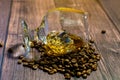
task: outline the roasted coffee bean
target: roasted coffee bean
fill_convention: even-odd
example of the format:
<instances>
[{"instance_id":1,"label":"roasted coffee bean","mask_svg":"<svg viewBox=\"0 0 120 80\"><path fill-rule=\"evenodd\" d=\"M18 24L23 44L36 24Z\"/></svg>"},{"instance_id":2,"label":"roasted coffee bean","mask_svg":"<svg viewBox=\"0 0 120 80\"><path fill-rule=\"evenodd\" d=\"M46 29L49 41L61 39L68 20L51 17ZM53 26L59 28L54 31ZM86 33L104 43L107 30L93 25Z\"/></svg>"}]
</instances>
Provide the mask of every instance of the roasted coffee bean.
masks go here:
<instances>
[{"instance_id":1,"label":"roasted coffee bean","mask_svg":"<svg viewBox=\"0 0 120 80\"><path fill-rule=\"evenodd\" d=\"M0 45L1 48L3 46L1 42Z\"/></svg>"},{"instance_id":2,"label":"roasted coffee bean","mask_svg":"<svg viewBox=\"0 0 120 80\"><path fill-rule=\"evenodd\" d=\"M42 66L37 67L42 70L45 68Z\"/></svg>"},{"instance_id":3,"label":"roasted coffee bean","mask_svg":"<svg viewBox=\"0 0 120 80\"><path fill-rule=\"evenodd\" d=\"M71 77L71 75L69 73L65 73L64 75L65 79L70 79Z\"/></svg>"},{"instance_id":4,"label":"roasted coffee bean","mask_svg":"<svg viewBox=\"0 0 120 80\"><path fill-rule=\"evenodd\" d=\"M81 72L77 72L76 74L76 78L77 76L78 78L83 74Z\"/></svg>"},{"instance_id":5,"label":"roasted coffee bean","mask_svg":"<svg viewBox=\"0 0 120 80\"><path fill-rule=\"evenodd\" d=\"M77 61L74 57L71 61L72 64L73 62L73 64L77 62Z\"/></svg>"},{"instance_id":6,"label":"roasted coffee bean","mask_svg":"<svg viewBox=\"0 0 120 80\"><path fill-rule=\"evenodd\" d=\"M97 69L97 65L93 65L91 66L93 71L96 71Z\"/></svg>"},{"instance_id":7,"label":"roasted coffee bean","mask_svg":"<svg viewBox=\"0 0 120 80\"><path fill-rule=\"evenodd\" d=\"M21 64L22 62L22 60L18 60L18 62L16 63Z\"/></svg>"},{"instance_id":8,"label":"roasted coffee bean","mask_svg":"<svg viewBox=\"0 0 120 80\"><path fill-rule=\"evenodd\" d=\"M28 62L29 60L25 58L22 58L22 62Z\"/></svg>"},{"instance_id":9,"label":"roasted coffee bean","mask_svg":"<svg viewBox=\"0 0 120 80\"><path fill-rule=\"evenodd\" d=\"M46 64L45 61L40 61L40 65L42 65Z\"/></svg>"},{"instance_id":10,"label":"roasted coffee bean","mask_svg":"<svg viewBox=\"0 0 120 80\"><path fill-rule=\"evenodd\" d=\"M86 72L87 75L91 75L89 74L93 71L90 69L89 68Z\"/></svg>"},{"instance_id":11,"label":"roasted coffee bean","mask_svg":"<svg viewBox=\"0 0 120 80\"><path fill-rule=\"evenodd\" d=\"M29 62L29 65L34 65L36 63L32 62Z\"/></svg>"},{"instance_id":12,"label":"roasted coffee bean","mask_svg":"<svg viewBox=\"0 0 120 80\"><path fill-rule=\"evenodd\" d=\"M93 57L91 58L96 59L96 56L94 55L91 56Z\"/></svg>"},{"instance_id":13,"label":"roasted coffee bean","mask_svg":"<svg viewBox=\"0 0 120 80\"><path fill-rule=\"evenodd\" d=\"M94 40L90 39L92 40L89 40L90 43L94 43Z\"/></svg>"},{"instance_id":14,"label":"roasted coffee bean","mask_svg":"<svg viewBox=\"0 0 120 80\"><path fill-rule=\"evenodd\" d=\"M100 59L100 55L96 55L96 58L99 62Z\"/></svg>"},{"instance_id":15,"label":"roasted coffee bean","mask_svg":"<svg viewBox=\"0 0 120 80\"><path fill-rule=\"evenodd\" d=\"M34 70L36 70L38 67L38 65L33 65L32 68Z\"/></svg>"},{"instance_id":16,"label":"roasted coffee bean","mask_svg":"<svg viewBox=\"0 0 120 80\"><path fill-rule=\"evenodd\" d=\"M76 76L74 71L70 71L69 73L72 77Z\"/></svg>"},{"instance_id":17,"label":"roasted coffee bean","mask_svg":"<svg viewBox=\"0 0 120 80\"><path fill-rule=\"evenodd\" d=\"M74 69L77 71L81 70L77 67L77 68Z\"/></svg>"},{"instance_id":18,"label":"roasted coffee bean","mask_svg":"<svg viewBox=\"0 0 120 80\"><path fill-rule=\"evenodd\" d=\"M29 43L31 48L34 48L35 46L33 42L31 40Z\"/></svg>"},{"instance_id":19,"label":"roasted coffee bean","mask_svg":"<svg viewBox=\"0 0 120 80\"><path fill-rule=\"evenodd\" d=\"M66 68L70 68L70 65L65 65Z\"/></svg>"},{"instance_id":20,"label":"roasted coffee bean","mask_svg":"<svg viewBox=\"0 0 120 80\"><path fill-rule=\"evenodd\" d=\"M23 66L28 66L29 64L27 62L23 62Z\"/></svg>"},{"instance_id":21,"label":"roasted coffee bean","mask_svg":"<svg viewBox=\"0 0 120 80\"><path fill-rule=\"evenodd\" d=\"M69 62L69 59L66 59L63 61L68 62Z\"/></svg>"},{"instance_id":22,"label":"roasted coffee bean","mask_svg":"<svg viewBox=\"0 0 120 80\"><path fill-rule=\"evenodd\" d=\"M56 73L55 72L51 70L51 71L48 72L48 74L52 75L52 74Z\"/></svg>"},{"instance_id":23,"label":"roasted coffee bean","mask_svg":"<svg viewBox=\"0 0 120 80\"><path fill-rule=\"evenodd\" d=\"M69 69L65 69L65 72L70 73L72 71Z\"/></svg>"},{"instance_id":24,"label":"roasted coffee bean","mask_svg":"<svg viewBox=\"0 0 120 80\"><path fill-rule=\"evenodd\" d=\"M88 59L90 60L87 62L91 63L95 61L93 59Z\"/></svg>"},{"instance_id":25,"label":"roasted coffee bean","mask_svg":"<svg viewBox=\"0 0 120 80\"><path fill-rule=\"evenodd\" d=\"M62 73L66 72L65 71L65 69L59 68L57 70Z\"/></svg>"},{"instance_id":26,"label":"roasted coffee bean","mask_svg":"<svg viewBox=\"0 0 120 80\"><path fill-rule=\"evenodd\" d=\"M52 67L56 69L58 69L58 66L55 64L53 64Z\"/></svg>"},{"instance_id":27,"label":"roasted coffee bean","mask_svg":"<svg viewBox=\"0 0 120 80\"><path fill-rule=\"evenodd\" d=\"M42 69L46 72L50 72L51 70L49 68L45 67Z\"/></svg>"},{"instance_id":28,"label":"roasted coffee bean","mask_svg":"<svg viewBox=\"0 0 120 80\"><path fill-rule=\"evenodd\" d=\"M24 56L20 56L17 58L22 59L24 58Z\"/></svg>"},{"instance_id":29,"label":"roasted coffee bean","mask_svg":"<svg viewBox=\"0 0 120 80\"><path fill-rule=\"evenodd\" d=\"M84 70L83 69L82 74L85 74L86 72L86 70Z\"/></svg>"},{"instance_id":30,"label":"roasted coffee bean","mask_svg":"<svg viewBox=\"0 0 120 80\"><path fill-rule=\"evenodd\" d=\"M82 76L85 80L87 78L87 74L83 74Z\"/></svg>"},{"instance_id":31,"label":"roasted coffee bean","mask_svg":"<svg viewBox=\"0 0 120 80\"><path fill-rule=\"evenodd\" d=\"M57 60L61 60L61 58L59 57L57 57Z\"/></svg>"},{"instance_id":32,"label":"roasted coffee bean","mask_svg":"<svg viewBox=\"0 0 120 80\"><path fill-rule=\"evenodd\" d=\"M9 48L8 51L9 53L13 53L15 51L11 48Z\"/></svg>"},{"instance_id":33,"label":"roasted coffee bean","mask_svg":"<svg viewBox=\"0 0 120 80\"><path fill-rule=\"evenodd\" d=\"M96 71L97 69L97 67L95 67L94 66L93 71Z\"/></svg>"},{"instance_id":34,"label":"roasted coffee bean","mask_svg":"<svg viewBox=\"0 0 120 80\"><path fill-rule=\"evenodd\" d=\"M55 69L51 70L54 71L55 74L57 71L57 69Z\"/></svg>"},{"instance_id":35,"label":"roasted coffee bean","mask_svg":"<svg viewBox=\"0 0 120 80\"><path fill-rule=\"evenodd\" d=\"M77 68L78 67L78 63L73 64L74 67Z\"/></svg>"},{"instance_id":36,"label":"roasted coffee bean","mask_svg":"<svg viewBox=\"0 0 120 80\"><path fill-rule=\"evenodd\" d=\"M106 30L102 30L101 33L104 34L106 33Z\"/></svg>"},{"instance_id":37,"label":"roasted coffee bean","mask_svg":"<svg viewBox=\"0 0 120 80\"><path fill-rule=\"evenodd\" d=\"M60 65L57 66L60 68L64 67L60 64Z\"/></svg>"}]
</instances>

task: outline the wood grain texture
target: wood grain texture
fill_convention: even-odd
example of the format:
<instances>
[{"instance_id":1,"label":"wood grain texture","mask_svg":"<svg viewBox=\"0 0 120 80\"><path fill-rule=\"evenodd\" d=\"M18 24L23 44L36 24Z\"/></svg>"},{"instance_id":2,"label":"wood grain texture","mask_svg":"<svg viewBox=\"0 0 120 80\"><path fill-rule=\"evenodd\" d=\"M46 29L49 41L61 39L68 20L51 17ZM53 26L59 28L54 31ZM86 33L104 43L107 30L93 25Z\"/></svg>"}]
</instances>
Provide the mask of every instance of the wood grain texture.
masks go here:
<instances>
[{"instance_id":1,"label":"wood grain texture","mask_svg":"<svg viewBox=\"0 0 120 80\"><path fill-rule=\"evenodd\" d=\"M7 41L6 45L6 49L4 55L4 61L3 65L2 74L1 80L64 80L64 79L63 75L59 74L49 75L40 70L38 70L34 71L30 69L17 64L17 60L15 59L8 58L7 55L8 54L7 49L12 45L22 42L20 21L22 20L20 19L25 19L29 26L29 27L33 29L37 27L40 23L43 16L47 10L56 7L72 7L78 9L83 9L89 13L89 21L90 33L90 37L95 40L95 44L94 44L100 54L101 54L102 58L99 63L99 66L97 71L93 72L92 73L86 80L120 80L120 71L119 73L120 67L120 60L119 62L120 54L120 34L113 23L109 19L101 7L96 0L53 0L43 0L45 1L39 0L13 0L12 7L11 15L9 25L9 29ZM101 30L106 30L106 34L101 34ZM84 80L81 78L77 79L75 78L70 79L73 80Z\"/></svg>"},{"instance_id":2,"label":"wood grain texture","mask_svg":"<svg viewBox=\"0 0 120 80\"><path fill-rule=\"evenodd\" d=\"M2 66L1 68L2 65L3 59L4 53L3 55L5 48L7 36L7 32L9 23L9 19L11 6L11 0L0 0L0 42L2 45L2 47L0 49L0 75L1 73Z\"/></svg>"},{"instance_id":3,"label":"wood grain texture","mask_svg":"<svg viewBox=\"0 0 120 80\"><path fill-rule=\"evenodd\" d=\"M116 27L119 31L120 33L120 0L113 0L115 1L111 0L99 0L99 1L101 4L103 8L104 9L111 20L116 26Z\"/></svg>"}]
</instances>

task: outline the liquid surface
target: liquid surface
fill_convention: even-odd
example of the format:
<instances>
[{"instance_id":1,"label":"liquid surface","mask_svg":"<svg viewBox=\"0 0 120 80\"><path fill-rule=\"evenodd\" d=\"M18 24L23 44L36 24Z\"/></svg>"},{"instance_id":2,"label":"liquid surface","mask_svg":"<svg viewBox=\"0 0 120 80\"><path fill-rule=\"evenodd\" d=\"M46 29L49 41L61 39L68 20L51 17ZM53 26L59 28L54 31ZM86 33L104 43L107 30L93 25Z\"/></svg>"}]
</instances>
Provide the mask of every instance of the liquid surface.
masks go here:
<instances>
[{"instance_id":1,"label":"liquid surface","mask_svg":"<svg viewBox=\"0 0 120 80\"><path fill-rule=\"evenodd\" d=\"M48 34L46 40L47 38L47 44L44 46L46 50L48 55L52 55L57 56L65 54L72 52L76 50L80 47L83 46L84 43L82 39L78 36L68 33L64 31L60 32L52 31L54 32L51 32Z\"/></svg>"}]
</instances>

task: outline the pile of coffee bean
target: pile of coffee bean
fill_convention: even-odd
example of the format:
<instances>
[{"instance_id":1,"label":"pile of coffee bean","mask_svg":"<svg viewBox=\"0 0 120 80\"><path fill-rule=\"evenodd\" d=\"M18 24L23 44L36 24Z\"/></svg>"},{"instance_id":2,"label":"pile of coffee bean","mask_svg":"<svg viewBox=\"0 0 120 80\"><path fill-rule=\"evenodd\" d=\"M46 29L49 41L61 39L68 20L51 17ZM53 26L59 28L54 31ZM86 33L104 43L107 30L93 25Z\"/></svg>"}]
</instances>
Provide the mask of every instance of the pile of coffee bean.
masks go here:
<instances>
[{"instance_id":1,"label":"pile of coffee bean","mask_svg":"<svg viewBox=\"0 0 120 80\"><path fill-rule=\"evenodd\" d=\"M96 71L97 69L98 63L96 63L100 60L100 56L97 52L96 54L95 48L93 48L91 43L86 43L85 45L79 48L74 52L71 52L67 54L59 56L48 56L44 51L44 49L41 53L41 58L38 60L37 61L33 59L34 60L27 60L25 57L21 56L19 57L18 64L23 64L23 66L28 67L34 69L32 70L40 69L48 73L49 74L51 74L60 73L64 75L65 79L69 79L68 80L72 77L76 77L78 78L80 77L87 78L87 77L92 71Z\"/></svg>"}]
</instances>

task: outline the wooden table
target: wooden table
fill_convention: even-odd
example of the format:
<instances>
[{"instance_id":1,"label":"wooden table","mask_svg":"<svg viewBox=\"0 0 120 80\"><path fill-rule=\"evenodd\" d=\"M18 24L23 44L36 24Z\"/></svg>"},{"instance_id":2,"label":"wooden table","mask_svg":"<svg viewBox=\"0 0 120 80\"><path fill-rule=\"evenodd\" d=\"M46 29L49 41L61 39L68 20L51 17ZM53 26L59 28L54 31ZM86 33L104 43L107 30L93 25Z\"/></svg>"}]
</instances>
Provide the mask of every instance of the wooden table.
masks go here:
<instances>
[{"instance_id":1,"label":"wooden table","mask_svg":"<svg viewBox=\"0 0 120 80\"><path fill-rule=\"evenodd\" d=\"M7 51L10 46L15 44L18 43L22 42L22 40L20 36L21 30L20 21L23 17L27 22L28 24L32 29L36 28L33 26L38 26L40 23L43 16L49 9L57 7L70 7L78 9L83 9L89 13L89 19L90 35L95 41L95 45L101 56L102 57L98 65L98 70L92 73L86 80L120 80L120 7L120 1L118 0L108 0L0 0L0 41L3 45L4 46L0 48L0 79L3 80L63 80L64 78L62 74L49 75L41 70L37 70L35 71L17 64L17 60L15 59L8 58L8 53ZM101 34L101 30L106 30L106 34ZM70 79L73 80L84 80L81 78L78 79L74 78Z\"/></svg>"}]
</instances>

